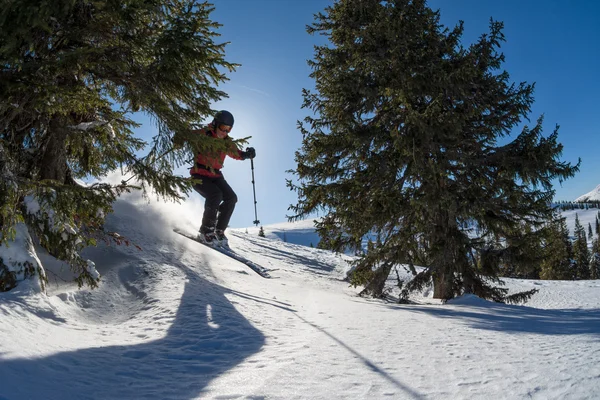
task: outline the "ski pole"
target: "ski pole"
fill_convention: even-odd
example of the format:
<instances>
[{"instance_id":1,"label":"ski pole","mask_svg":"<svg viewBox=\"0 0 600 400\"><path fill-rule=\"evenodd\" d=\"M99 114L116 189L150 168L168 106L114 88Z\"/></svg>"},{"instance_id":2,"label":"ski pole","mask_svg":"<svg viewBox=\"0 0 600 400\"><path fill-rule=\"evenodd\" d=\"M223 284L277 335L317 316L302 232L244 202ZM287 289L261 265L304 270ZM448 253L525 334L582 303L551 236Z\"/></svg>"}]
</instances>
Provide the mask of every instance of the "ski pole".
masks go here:
<instances>
[{"instance_id":1,"label":"ski pole","mask_svg":"<svg viewBox=\"0 0 600 400\"><path fill-rule=\"evenodd\" d=\"M254 199L255 219L253 222L257 227L260 223L260 222L257 217L257 207L256 194L255 187L254 168L253 159L251 159L252 182L253 188Z\"/></svg>"}]
</instances>

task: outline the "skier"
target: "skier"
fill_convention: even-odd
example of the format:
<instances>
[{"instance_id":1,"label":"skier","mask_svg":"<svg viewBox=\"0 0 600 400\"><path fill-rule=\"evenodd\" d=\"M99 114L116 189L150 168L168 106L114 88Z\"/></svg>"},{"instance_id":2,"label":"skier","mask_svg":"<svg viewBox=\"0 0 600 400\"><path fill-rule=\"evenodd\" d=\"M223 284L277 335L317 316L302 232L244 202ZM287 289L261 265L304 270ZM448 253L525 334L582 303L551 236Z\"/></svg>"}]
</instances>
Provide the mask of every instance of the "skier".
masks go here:
<instances>
[{"instance_id":1,"label":"skier","mask_svg":"<svg viewBox=\"0 0 600 400\"><path fill-rule=\"evenodd\" d=\"M202 224L199 230L198 239L204 243L212 246L217 245L228 247L228 241L225 232L237 201L237 196L225 179L221 171L226 156L239 160L252 159L256 156L255 148L250 147L243 151L239 149L228 135L231 131L234 123L234 117L230 112L223 110L217 113L211 123L206 127L192 132L226 141L227 151L215 154L207 153L197 153L195 165L189 170L192 177L199 180L193 187L205 200Z\"/></svg>"}]
</instances>

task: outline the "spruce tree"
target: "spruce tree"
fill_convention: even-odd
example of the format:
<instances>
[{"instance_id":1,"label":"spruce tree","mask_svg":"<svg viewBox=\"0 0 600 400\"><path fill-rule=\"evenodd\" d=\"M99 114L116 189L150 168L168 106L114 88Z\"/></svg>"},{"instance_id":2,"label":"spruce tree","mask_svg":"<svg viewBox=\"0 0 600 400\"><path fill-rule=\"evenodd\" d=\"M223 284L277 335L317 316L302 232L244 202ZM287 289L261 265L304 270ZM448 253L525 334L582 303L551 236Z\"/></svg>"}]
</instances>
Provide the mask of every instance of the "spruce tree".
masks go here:
<instances>
[{"instance_id":1,"label":"spruce tree","mask_svg":"<svg viewBox=\"0 0 600 400\"><path fill-rule=\"evenodd\" d=\"M590 272L589 268L590 260L590 255L588 247L586 234L585 230L581 224L577 214L576 213L574 234L575 238L573 245L576 276L577 279L590 279Z\"/></svg>"},{"instance_id":2,"label":"spruce tree","mask_svg":"<svg viewBox=\"0 0 600 400\"><path fill-rule=\"evenodd\" d=\"M545 256L544 252L543 241L547 234L545 229L539 229L535 234L529 225L518 226L514 232L506 237L506 246L513 249L511 256L507 255L500 264L500 276L505 277L527 279L540 279L541 263ZM521 230L530 239L526 241L521 240Z\"/></svg>"},{"instance_id":3,"label":"spruce tree","mask_svg":"<svg viewBox=\"0 0 600 400\"><path fill-rule=\"evenodd\" d=\"M571 280L575 278L575 273L573 267L573 251L568 229L566 223L566 219L557 215L548 225L544 230L545 235L544 242L544 255L540 267L540 278L547 280Z\"/></svg>"},{"instance_id":4,"label":"spruce tree","mask_svg":"<svg viewBox=\"0 0 600 400\"><path fill-rule=\"evenodd\" d=\"M590 271L590 278L595 280L600 279L600 240L596 238L593 241L589 267Z\"/></svg>"},{"instance_id":5,"label":"spruce tree","mask_svg":"<svg viewBox=\"0 0 600 400\"><path fill-rule=\"evenodd\" d=\"M216 43L218 24L210 19L211 5L190 0L133 0L127 1L55 0L27 1L5 0L0 8L0 234L0 245L11 242L15 236L17 223L25 223L52 255L70 263L80 284L96 285L97 277L90 273L89 263L79 256L79 250L107 237L102 229L104 219L118 195L133 188L150 189L165 199L180 199L183 193L190 190L190 180L173 175L173 170L192 157L198 149L218 149L212 140L190 132L212 113L210 104L227 95L216 88L236 66L224 60L225 43ZM145 113L155 122L157 131L151 142L146 143L134 135L134 112ZM102 184L84 185L81 180L99 178L118 168L126 171L137 180L134 187L124 182L117 185ZM173 135L188 143L176 150L172 150ZM0 277L9 275L0 261Z\"/></svg>"},{"instance_id":6,"label":"spruce tree","mask_svg":"<svg viewBox=\"0 0 600 400\"><path fill-rule=\"evenodd\" d=\"M362 294L383 297L385 283L393 265L406 264L413 274L413 279L404 285L404 296L433 281L435 298L448 299L467 292L498 301L523 300L527 295L508 298L498 279L504 261L522 256L517 246L505 246L508 235L514 245L529 239L515 227L528 225L532 233L551 217L552 180L572 177L579 167L558 160L562 151L557 128L548 136L542 136L542 118L531 127L527 126L511 141L508 136L528 116L533 100L533 85L511 83L507 72L500 70L505 57L499 51L503 37L501 22L490 21L490 31L468 47L462 46L463 23L447 30L440 23L440 14L426 6L426 0L340 0L318 14L307 32L325 36L330 43L315 48L314 59L309 61L316 91L305 90L303 107L313 112L298 124L303 137L302 147L296 154L296 182L288 181L288 185L298 193L298 203L291 206L293 220L322 210L326 215L316 226L323 246L339 251L359 246L364 236L371 232L374 238L363 257L356 260L352 283L366 286Z\"/></svg>"}]
</instances>

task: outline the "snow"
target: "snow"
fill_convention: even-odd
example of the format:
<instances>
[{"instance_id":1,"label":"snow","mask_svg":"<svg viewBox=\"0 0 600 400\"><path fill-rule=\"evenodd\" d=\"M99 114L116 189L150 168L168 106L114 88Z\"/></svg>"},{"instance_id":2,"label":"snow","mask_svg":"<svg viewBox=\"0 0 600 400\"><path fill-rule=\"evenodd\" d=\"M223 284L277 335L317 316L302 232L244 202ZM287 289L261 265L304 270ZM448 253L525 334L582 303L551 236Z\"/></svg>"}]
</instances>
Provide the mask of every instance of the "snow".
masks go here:
<instances>
[{"instance_id":1,"label":"snow","mask_svg":"<svg viewBox=\"0 0 600 400\"><path fill-rule=\"evenodd\" d=\"M315 224L314 219L307 219L294 222L273 224L264 226L265 237L271 239L280 240L301 245L316 247L321 239L315 231L314 223ZM247 232L251 235L258 235L260 228L258 227L249 227L243 231Z\"/></svg>"},{"instance_id":2,"label":"snow","mask_svg":"<svg viewBox=\"0 0 600 400\"><path fill-rule=\"evenodd\" d=\"M171 231L174 226L196 230L201 217L197 202L148 204L132 193L115 203L115 213L107 217L106 229L118 232L141 247L105 245L85 250L84 258L90 259L103 277L98 290L82 290L51 275L46 295L17 289L0 295L0 399L414 399L594 399L600 391L600 281L542 281L506 279L511 292L537 288L541 290L524 306L502 305L467 295L444 304L423 295L414 296L414 304L402 305L357 297L357 290L344 281L349 257L309 247L312 221L265 227L266 238L257 237L258 228L228 230L230 245L242 255L272 270L272 279L266 280L241 264Z\"/></svg>"},{"instance_id":3,"label":"snow","mask_svg":"<svg viewBox=\"0 0 600 400\"><path fill-rule=\"evenodd\" d=\"M101 277L95 266L95 264L94 262L90 260L86 260L86 270L90 275L92 279L96 280Z\"/></svg>"},{"instance_id":4,"label":"snow","mask_svg":"<svg viewBox=\"0 0 600 400\"><path fill-rule=\"evenodd\" d=\"M595 189L590 192L579 197L574 201L576 202L583 202L596 201L600 201L600 185L598 185Z\"/></svg>"},{"instance_id":5,"label":"snow","mask_svg":"<svg viewBox=\"0 0 600 400\"><path fill-rule=\"evenodd\" d=\"M38 258L26 225L22 223L18 223L15 227L15 236L13 241L4 241L0 246L0 257L8 271L14 273L16 281L22 281L26 279L26 271L27 267L35 269L39 273L44 274L39 258ZM31 290L38 292L43 290L41 283L38 279L33 279L25 281L25 286ZM0 301L3 299L0 296Z\"/></svg>"},{"instance_id":6,"label":"snow","mask_svg":"<svg viewBox=\"0 0 600 400\"><path fill-rule=\"evenodd\" d=\"M106 125L106 121L92 121L90 122L83 122L79 124L74 126L70 126L69 128L77 130L87 131L88 129L92 129L96 127Z\"/></svg>"},{"instance_id":7,"label":"snow","mask_svg":"<svg viewBox=\"0 0 600 400\"><path fill-rule=\"evenodd\" d=\"M108 126L108 131L110 138L115 139L116 135L114 128L111 123L101 120L95 120L97 121L83 122L77 125L69 126L69 128L76 130L86 131L90 129L95 129L93 128L104 126Z\"/></svg>"},{"instance_id":8,"label":"snow","mask_svg":"<svg viewBox=\"0 0 600 400\"><path fill-rule=\"evenodd\" d=\"M24 201L25 206L28 214L36 214L42 211L42 209L38 201L35 197L31 196L25 196Z\"/></svg>"},{"instance_id":9,"label":"snow","mask_svg":"<svg viewBox=\"0 0 600 400\"><path fill-rule=\"evenodd\" d=\"M599 215L600 209L596 208L591 208L588 210L583 210L579 209L573 210L567 210L561 211L561 215L566 218L567 227L569 231L569 236L574 236L575 228L575 222L576 214L584 230L588 236L588 228L591 223L592 230L595 236L596 217ZM590 245L593 238L588 237L588 243L589 241Z\"/></svg>"}]
</instances>

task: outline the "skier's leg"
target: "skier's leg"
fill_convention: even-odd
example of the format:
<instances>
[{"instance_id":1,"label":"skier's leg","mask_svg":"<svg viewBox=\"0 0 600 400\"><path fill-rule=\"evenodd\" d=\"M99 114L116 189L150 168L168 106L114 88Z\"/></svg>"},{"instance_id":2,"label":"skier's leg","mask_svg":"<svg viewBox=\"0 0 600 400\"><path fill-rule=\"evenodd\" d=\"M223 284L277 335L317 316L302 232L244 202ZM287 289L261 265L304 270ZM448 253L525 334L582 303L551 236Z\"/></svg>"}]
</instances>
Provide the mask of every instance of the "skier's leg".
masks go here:
<instances>
[{"instance_id":1,"label":"skier's leg","mask_svg":"<svg viewBox=\"0 0 600 400\"><path fill-rule=\"evenodd\" d=\"M222 202L219 208L218 218L216 225L216 230L221 231L225 231L228 225L238 199L236 194L226 181L224 178L215 181L215 185L217 185L220 190L222 194Z\"/></svg>"},{"instance_id":2,"label":"skier's leg","mask_svg":"<svg viewBox=\"0 0 600 400\"><path fill-rule=\"evenodd\" d=\"M216 181L222 180L203 177L201 177L202 182L198 183L193 186L194 190L200 194L205 200L204 210L201 229L199 230L204 234L208 230L214 230L217 220L217 214L219 210L219 206L223 199L224 195Z\"/></svg>"}]
</instances>

